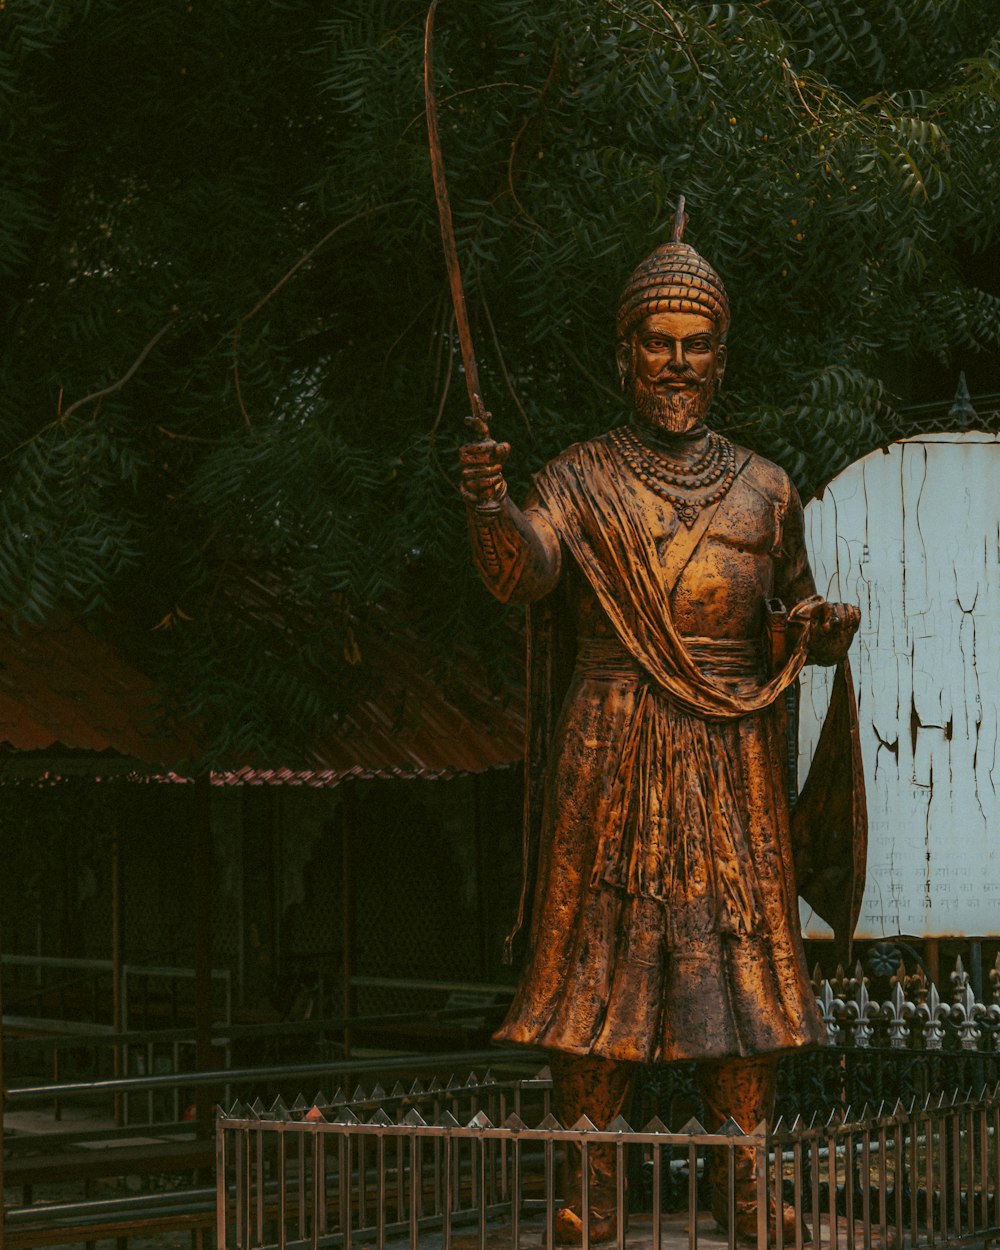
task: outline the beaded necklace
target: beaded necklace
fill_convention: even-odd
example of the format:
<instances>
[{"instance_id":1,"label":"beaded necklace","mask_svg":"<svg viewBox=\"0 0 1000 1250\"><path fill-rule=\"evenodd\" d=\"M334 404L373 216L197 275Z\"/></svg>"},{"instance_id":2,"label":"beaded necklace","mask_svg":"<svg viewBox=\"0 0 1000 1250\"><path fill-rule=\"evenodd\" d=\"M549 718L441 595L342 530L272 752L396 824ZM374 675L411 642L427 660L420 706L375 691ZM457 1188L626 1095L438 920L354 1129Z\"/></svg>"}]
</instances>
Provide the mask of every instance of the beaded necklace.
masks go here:
<instances>
[{"instance_id":1,"label":"beaded necklace","mask_svg":"<svg viewBox=\"0 0 1000 1250\"><path fill-rule=\"evenodd\" d=\"M631 471L646 487L671 504L684 524L690 529L704 508L716 502L724 496L734 480L736 468L735 449L730 441L713 432L708 432L704 447L693 461L686 463L672 459L667 453L649 446L642 441L631 426L621 426L610 432L612 441ZM673 488L697 492L695 496L679 494Z\"/></svg>"}]
</instances>

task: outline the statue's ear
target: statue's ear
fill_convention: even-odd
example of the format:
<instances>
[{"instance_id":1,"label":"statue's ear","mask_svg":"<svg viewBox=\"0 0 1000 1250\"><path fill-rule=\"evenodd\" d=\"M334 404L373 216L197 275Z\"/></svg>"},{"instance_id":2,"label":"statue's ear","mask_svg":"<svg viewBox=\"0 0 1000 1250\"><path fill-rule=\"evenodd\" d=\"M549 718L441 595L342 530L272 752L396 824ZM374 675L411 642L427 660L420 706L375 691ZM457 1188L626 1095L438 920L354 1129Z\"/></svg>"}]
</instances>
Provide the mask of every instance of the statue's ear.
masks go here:
<instances>
[{"instance_id":1,"label":"statue's ear","mask_svg":"<svg viewBox=\"0 0 1000 1250\"><path fill-rule=\"evenodd\" d=\"M616 347L616 361L618 369L620 385L623 392L626 388L631 360L631 348L629 342L623 340L619 340Z\"/></svg>"},{"instance_id":2,"label":"statue's ear","mask_svg":"<svg viewBox=\"0 0 1000 1250\"><path fill-rule=\"evenodd\" d=\"M720 389L722 384L725 372L727 357L727 348L724 342L718 345L716 353L716 367L715 371L716 385L716 389Z\"/></svg>"}]
</instances>

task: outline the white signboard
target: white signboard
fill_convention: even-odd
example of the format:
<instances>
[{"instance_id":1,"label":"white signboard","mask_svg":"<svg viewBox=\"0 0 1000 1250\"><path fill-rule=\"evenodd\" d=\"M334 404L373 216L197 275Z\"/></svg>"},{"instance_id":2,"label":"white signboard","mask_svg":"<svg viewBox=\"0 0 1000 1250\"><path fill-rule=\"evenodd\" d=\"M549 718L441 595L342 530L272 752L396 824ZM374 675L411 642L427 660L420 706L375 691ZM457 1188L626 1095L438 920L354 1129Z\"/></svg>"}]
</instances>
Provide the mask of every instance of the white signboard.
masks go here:
<instances>
[{"instance_id":1,"label":"white signboard","mask_svg":"<svg viewBox=\"0 0 1000 1250\"><path fill-rule=\"evenodd\" d=\"M1000 758L998 754L998 704L1000 700L1000 438L991 434L967 432L920 436L874 452L844 470L806 509L806 540L819 592L831 600L859 604L863 620L850 656L858 698L870 828L867 884L857 934L862 937L1000 934ZM829 697L830 671L809 666L803 676L800 730L800 785L808 768ZM811 937L830 932L805 910L802 918Z\"/></svg>"}]
</instances>

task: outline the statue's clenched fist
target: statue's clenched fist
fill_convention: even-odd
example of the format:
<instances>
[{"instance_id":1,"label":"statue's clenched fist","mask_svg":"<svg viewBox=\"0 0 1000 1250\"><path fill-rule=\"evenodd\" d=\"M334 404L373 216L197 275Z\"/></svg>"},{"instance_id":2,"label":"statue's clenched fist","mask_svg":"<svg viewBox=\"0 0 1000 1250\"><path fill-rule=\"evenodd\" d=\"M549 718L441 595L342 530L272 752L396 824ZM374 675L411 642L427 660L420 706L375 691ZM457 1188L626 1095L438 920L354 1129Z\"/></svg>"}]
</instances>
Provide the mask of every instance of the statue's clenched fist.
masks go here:
<instances>
[{"instance_id":1,"label":"statue's clenched fist","mask_svg":"<svg viewBox=\"0 0 1000 1250\"><path fill-rule=\"evenodd\" d=\"M486 509L498 505L507 493L507 485L502 472L503 465L510 452L510 445L505 442L498 443L491 438L489 428L490 414L482 410L478 415L467 417L466 420L477 440L464 445L459 450L461 473L461 493L467 504Z\"/></svg>"},{"instance_id":2,"label":"statue's clenched fist","mask_svg":"<svg viewBox=\"0 0 1000 1250\"><path fill-rule=\"evenodd\" d=\"M808 619L810 623L809 655L811 662L823 665L830 665L838 662L845 657L860 623L860 611L855 605L841 603L830 603L817 596L814 600L807 601L792 611L792 618Z\"/></svg>"}]
</instances>

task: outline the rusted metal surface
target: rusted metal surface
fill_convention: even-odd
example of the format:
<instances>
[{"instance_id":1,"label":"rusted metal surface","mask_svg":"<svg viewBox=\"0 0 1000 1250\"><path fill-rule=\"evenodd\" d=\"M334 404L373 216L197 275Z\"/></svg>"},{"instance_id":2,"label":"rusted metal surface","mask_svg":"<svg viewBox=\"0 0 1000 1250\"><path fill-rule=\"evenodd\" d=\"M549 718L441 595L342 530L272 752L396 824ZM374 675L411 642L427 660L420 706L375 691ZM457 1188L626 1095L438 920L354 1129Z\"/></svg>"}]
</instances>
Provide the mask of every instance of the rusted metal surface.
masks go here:
<instances>
[{"instance_id":1,"label":"rusted metal surface","mask_svg":"<svg viewBox=\"0 0 1000 1250\"><path fill-rule=\"evenodd\" d=\"M1000 803L996 783L1000 698L1000 561L996 537L1000 528L1000 434L968 431L919 435L870 454L840 473L806 509L806 540L819 585L826 593L859 602L863 608L855 661L862 747L871 821L868 878L857 936L994 934L1000 931ZM804 674L800 721L804 764L808 761L827 702L829 683L823 671Z\"/></svg>"},{"instance_id":2,"label":"rusted metal surface","mask_svg":"<svg viewBox=\"0 0 1000 1250\"><path fill-rule=\"evenodd\" d=\"M0 620L0 742L19 752L88 752L164 764L190 756L195 747L194 738L183 726L165 734L155 729L157 697L151 680L127 663L112 647L67 618L56 618L42 629L23 625L16 631L4 620Z\"/></svg>"}]
</instances>

